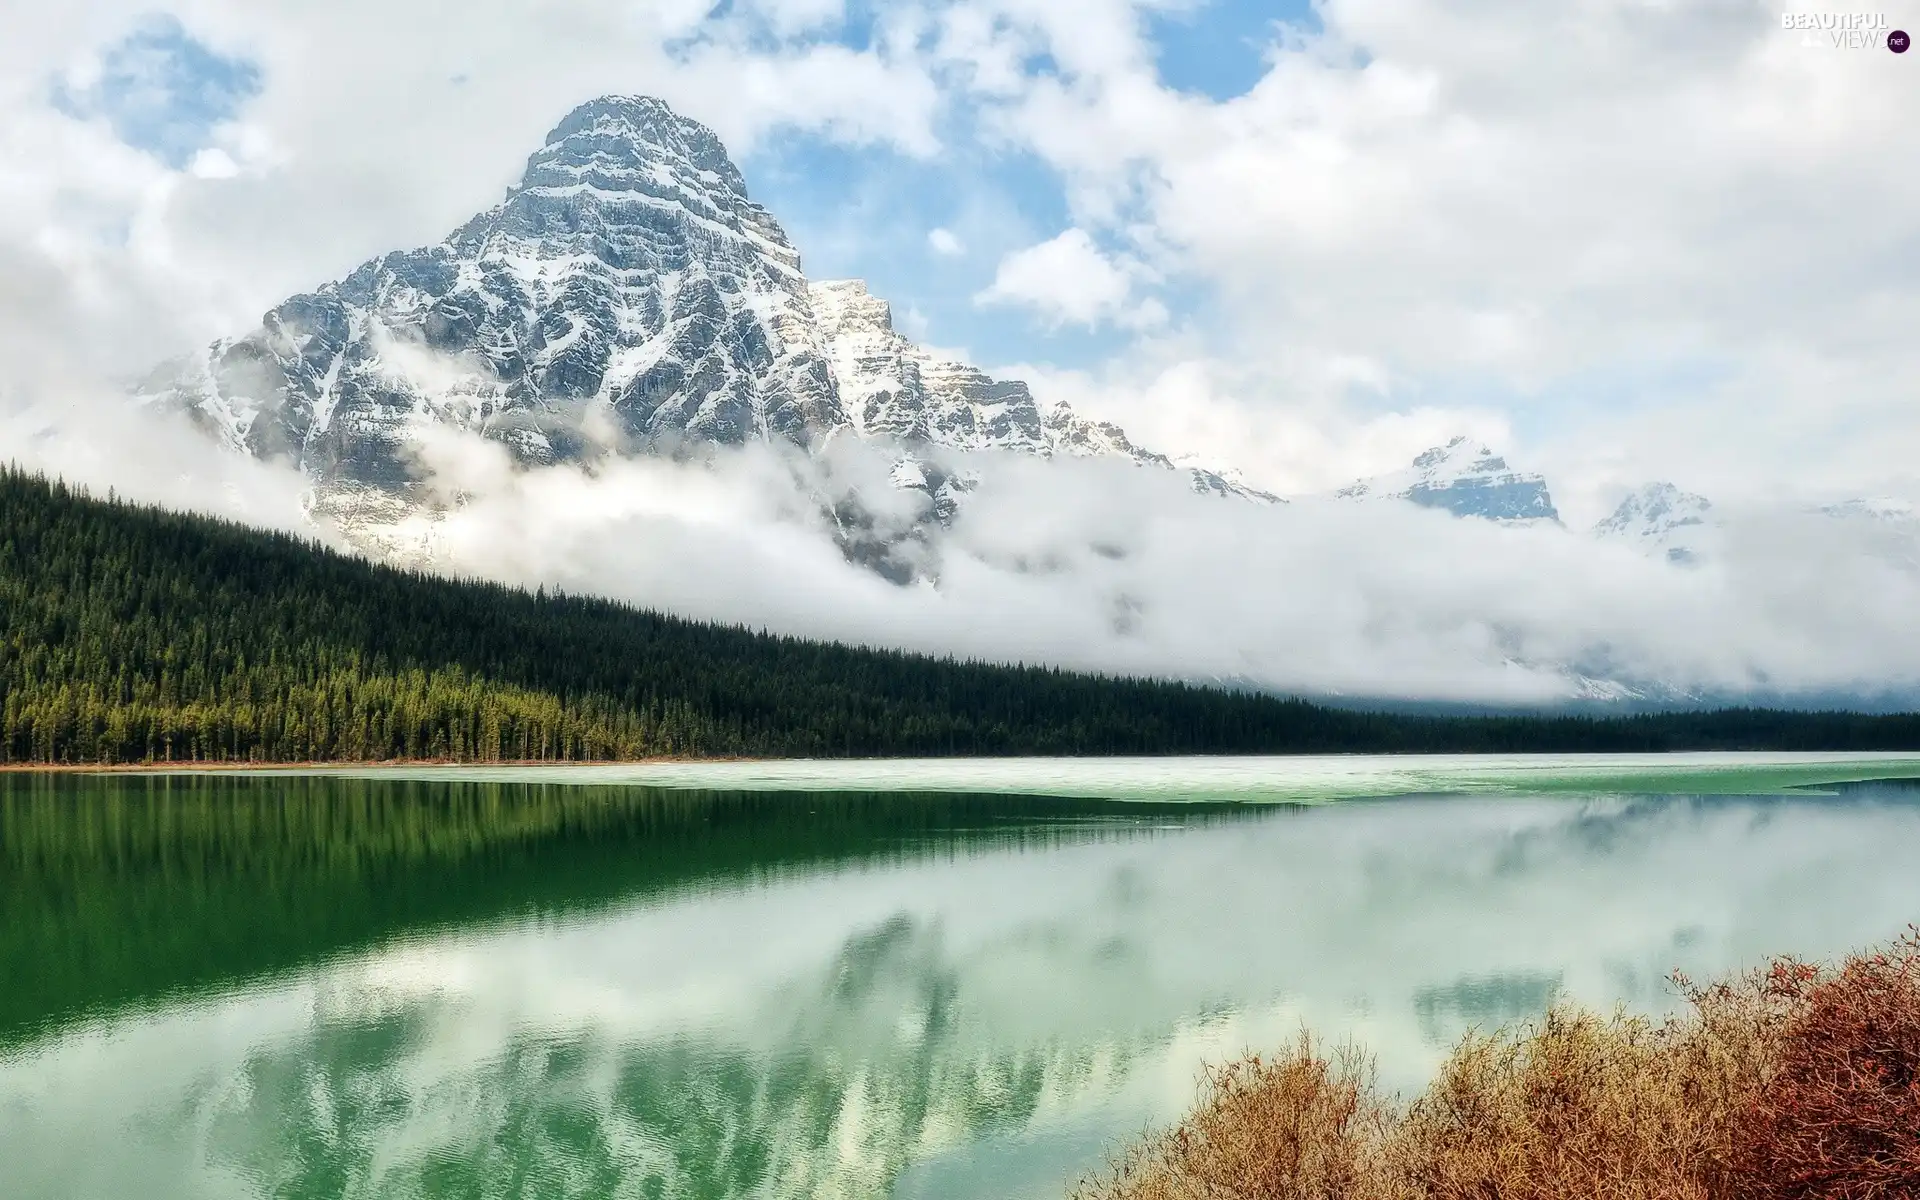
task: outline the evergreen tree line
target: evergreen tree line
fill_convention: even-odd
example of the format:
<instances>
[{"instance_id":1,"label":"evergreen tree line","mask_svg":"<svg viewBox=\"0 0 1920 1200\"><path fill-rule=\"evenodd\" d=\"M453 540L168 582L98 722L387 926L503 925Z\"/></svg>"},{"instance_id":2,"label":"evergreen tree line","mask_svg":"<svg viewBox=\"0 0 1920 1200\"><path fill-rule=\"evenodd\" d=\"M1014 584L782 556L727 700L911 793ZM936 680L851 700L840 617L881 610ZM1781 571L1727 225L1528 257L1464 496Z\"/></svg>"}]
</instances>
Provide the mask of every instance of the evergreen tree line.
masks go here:
<instances>
[{"instance_id":1,"label":"evergreen tree line","mask_svg":"<svg viewBox=\"0 0 1920 1200\"><path fill-rule=\"evenodd\" d=\"M1744 709L1602 718L1575 716L1438 717L1348 711L1248 691L947 659L815 642L662 615L611 601L540 592L374 564L291 535L97 497L15 468L0 468L0 763L446 759L466 761L601 760L655 756L813 756L1454 751L1634 751L1680 749L1920 749L1920 714L1802 713Z\"/></svg>"}]
</instances>

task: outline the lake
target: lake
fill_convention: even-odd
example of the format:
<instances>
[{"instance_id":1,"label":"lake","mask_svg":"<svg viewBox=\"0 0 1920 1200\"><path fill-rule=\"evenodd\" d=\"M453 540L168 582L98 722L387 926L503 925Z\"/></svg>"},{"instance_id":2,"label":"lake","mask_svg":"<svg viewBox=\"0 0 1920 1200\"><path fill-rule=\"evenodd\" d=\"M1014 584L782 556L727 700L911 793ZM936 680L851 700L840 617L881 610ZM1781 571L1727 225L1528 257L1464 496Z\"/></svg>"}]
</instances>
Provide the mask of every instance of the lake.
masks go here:
<instances>
[{"instance_id":1,"label":"lake","mask_svg":"<svg viewBox=\"0 0 1920 1200\"><path fill-rule=\"evenodd\" d=\"M1391 1087L1415 1089L1464 1031L1532 1017L1558 997L1658 1013L1675 1005L1669 972L1714 975L1786 951L1821 957L1892 937L1920 915L1920 784L1920 759L1899 756L1689 755L1680 756L656 764L642 767L396 769L189 774L0 776L0 1192L9 1197L998 1197L1055 1196L1119 1141L1186 1108L1201 1064L1313 1030L1363 1041Z\"/></svg>"}]
</instances>

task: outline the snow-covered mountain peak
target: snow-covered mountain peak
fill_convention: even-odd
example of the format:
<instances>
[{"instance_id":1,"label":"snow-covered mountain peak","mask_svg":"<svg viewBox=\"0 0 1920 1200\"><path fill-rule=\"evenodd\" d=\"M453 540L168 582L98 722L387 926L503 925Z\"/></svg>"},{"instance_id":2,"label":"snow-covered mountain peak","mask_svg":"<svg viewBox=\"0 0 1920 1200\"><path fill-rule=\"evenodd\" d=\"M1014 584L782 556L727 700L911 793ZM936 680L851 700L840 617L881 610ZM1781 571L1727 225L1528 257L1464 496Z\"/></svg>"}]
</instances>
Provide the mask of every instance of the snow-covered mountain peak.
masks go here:
<instances>
[{"instance_id":1,"label":"snow-covered mountain peak","mask_svg":"<svg viewBox=\"0 0 1920 1200\"><path fill-rule=\"evenodd\" d=\"M198 361L168 366L146 389L150 398L188 407L229 441L260 455L291 457L320 482L322 494L369 487L405 492L416 479L412 449L421 423L454 425L501 443L522 463L569 461L604 447L615 452L768 439L808 446L844 422L814 327L798 255L777 223L747 196L739 173L712 132L648 98L611 97L585 104L561 121L502 202L475 217L437 246L387 254L266 314L255 333L213 345Z\"/></svg>"},{"instance_id":2,"label":"snow-covered mountain peak","mask_svg":"<svg viewBox=\"0 0 1920 1200\"><path fill-rule=\"evenodd\" d=\"M709 185L745 196L745 182L718 136L705 125L674 112L664 101L648 96L608 95L582 104L566 116L549 133L542 148L530 158L522 187L557 186L587 181L598 172L618 185L634 169L656 164L685 166Z\"/></svg>"},{"instance_id":3,"label":"snow-covered mountain peak","mask_svg":"<svg viewBox=\"0 0 1920 1200\"><path fill-rule=\"evenodd\" d=\"M1597 536L1617 538L1643 539L1663 537L1676 529L1704 525L1711 519L1712 504L1706 498L1683 490L1668 481L1645 484L1626 496L1611 514L1596 525L1594 531Z\"/></svg>"},{"instance_id":4,"label":"snow-covered mountain peak","mask_svg":"<svg viewBox=\"0 0 1920 1200\"><path fill-rule=\"evenodd\" d=\"M1044 457L1116 457L1161 470L1185 470L1193 491L1268 501L1277 499L1215 471L1177 466L1170 458L1136 445L1118 425L1085 417L1063 402L1042 407L1022 380L997 378L973 365L937 355L912 343L893 328L890 306L859 279L815 282L808 288L812 307L843 407L852 425L862 436L894 440L910 447L928 446L965 451L1014 451Z\"/></svg>"},{"instance_id":5,"label":"snow-covered mountain peak","mask_svg":"<svg viewBox=\"0 0 1920 1200\"><path fill-rule=\"evenodd\" d=\"M1701 558L1703 533L1714 523L1713 505L1706 498L1683 490L1668 482L1647 483L1626 496L1609 516L1596 524L1592 533L1599 538L1623 542L1650 552L1662 553L1672 562L1691 563Z\"/></svg>"},{"instance_id":6,"label":"snow-covered mountain peak","mask_svg":"<svg viewBox=\"0 0 1920 1200\"><path fill-rule=\"evenodd\" d=\"M1429 480L1439 480L1508 470L1505 460L1483 444L1459 434L1443 446L1431 448L1415 457L1413 467Z\"/></svg>"},{"instance_id":7,"label":"snow-covered mountain peak","mask_svg":"<svg viewBox=\"0 0 1920 1200\"><path fill-rule=\"evenodd\" d=\"M1472 516L1504 522L1558 521L1558 514L1543 475L1512 470L1504 458L1482 443L1458 435L1444 445L1431 448L1416 456L1408 468L1356 482L1336 494L1345 499L1399 499L1464 516Z\"/></svg>"}]
</instances>

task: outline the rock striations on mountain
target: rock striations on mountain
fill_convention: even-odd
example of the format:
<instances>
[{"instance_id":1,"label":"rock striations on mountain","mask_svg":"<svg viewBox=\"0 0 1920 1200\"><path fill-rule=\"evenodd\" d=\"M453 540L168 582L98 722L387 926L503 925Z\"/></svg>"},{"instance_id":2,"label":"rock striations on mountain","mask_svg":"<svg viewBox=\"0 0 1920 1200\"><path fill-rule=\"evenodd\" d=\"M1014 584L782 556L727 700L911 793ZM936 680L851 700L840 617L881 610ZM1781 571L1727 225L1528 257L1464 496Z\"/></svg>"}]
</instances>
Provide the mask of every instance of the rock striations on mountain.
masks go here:
<instances>
[{"instance_id":1,"label":"rock striations on mountain","mask_svg":"<svg viewBox=\"0 0 1920 1200\"><path fill-rule=\"evenodd\" d=\"M315 482L320 507L336 517L405 512L422 481L416 451L425 427L448 426L490 438L525 466L588 461L600 455L677 454L760 441L814 452L842 430L898 450L897 485L929 492L935 517L948 518L967 483L926 460L938 449L1113 455L1172 471L1172 461L1134 446L1118 428L1038 405L1026 385L928 354L893 331L888 307L858 280L808 284L796 250L772 215L749 199L742 176L713 132L649 97L605 97L576 108L547 137L505 199L430 248L390 253L268 312L257 330L160 369L141 390L147 401L182 407L235 449L295 461ZM1213 472L1190 470L1194 490L1272 500Z\"/></svg>"}]
</instances>

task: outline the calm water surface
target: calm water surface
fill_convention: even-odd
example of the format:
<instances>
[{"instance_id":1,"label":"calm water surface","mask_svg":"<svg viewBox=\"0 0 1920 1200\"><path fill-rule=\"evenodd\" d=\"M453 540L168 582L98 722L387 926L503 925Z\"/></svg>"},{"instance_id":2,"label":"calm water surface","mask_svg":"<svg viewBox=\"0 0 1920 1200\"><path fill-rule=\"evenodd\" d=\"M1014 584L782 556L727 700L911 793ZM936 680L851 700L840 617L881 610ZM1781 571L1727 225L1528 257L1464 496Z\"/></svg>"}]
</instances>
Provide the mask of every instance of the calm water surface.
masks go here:
<instances>
[{"instance_id":1,"label":"calm water surface","mask_svg":"<svg viewBox=\"0 0 1920 1200\"><path fill-rule=\"evenodd\" d=\"M1717 973L1783 950L1823 956L1893 935L1920 913L1920 788L1893 780L1755 796L1696 794L1920 772L1920 763L1744 759L1687 768L1692 793L1593 789L1674 782L1673 760L1639 769L1463 760L1437 772L1349 759L1339 787L1318 766L1202 763L1174 764L1029 765L1039 796L1016 795L1018 766L927 772L859 767L641 777L595 772L446 772L0 778L0 1195L11 1197L1054 1196L1118 1140L1185 1107L1201 1062L1285 1040L1302 1024L1363 1039L1393 1086L1415 1087L1466 1028L1529 1017L1559 996L1659 1012L1672 1004L1667 972ZM1471 783L1476 791L1302 806L1221 801L1380 787L1384 771L1406 786Z\"/></svg>"}]
</instances>

